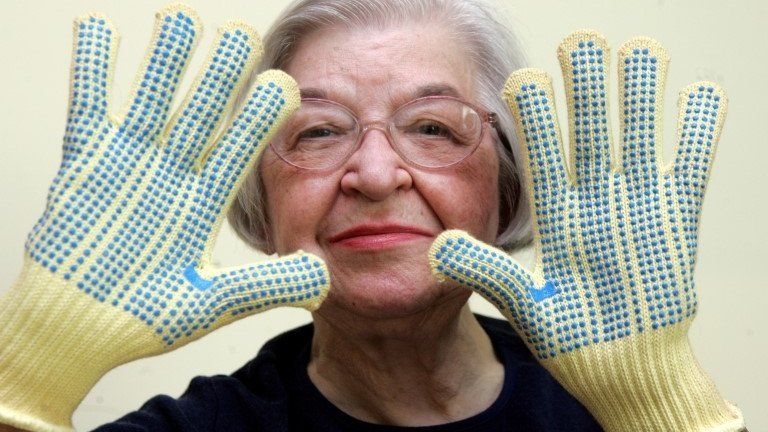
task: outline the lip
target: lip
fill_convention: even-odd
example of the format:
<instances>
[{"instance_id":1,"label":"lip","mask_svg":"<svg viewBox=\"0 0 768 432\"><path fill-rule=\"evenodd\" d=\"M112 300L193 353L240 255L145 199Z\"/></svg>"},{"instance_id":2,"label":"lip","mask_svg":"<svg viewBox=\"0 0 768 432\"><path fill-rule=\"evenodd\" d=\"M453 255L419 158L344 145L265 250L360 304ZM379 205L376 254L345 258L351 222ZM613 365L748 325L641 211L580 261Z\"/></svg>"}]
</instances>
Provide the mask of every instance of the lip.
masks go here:
<instances>
[{"instance_id":1,"label":"lip","mask_svg":"<svg viewBox=\"0 0 768 432\"><path fill-rule=\"evenodd\" d=\"M428 230L415 226L396 224L361 224L348 229L329 238L329 243L336 245L356 249L383 249L396 246L403 243L426 238L432 238L436 236Z\"/></svg>"}]
</instances>

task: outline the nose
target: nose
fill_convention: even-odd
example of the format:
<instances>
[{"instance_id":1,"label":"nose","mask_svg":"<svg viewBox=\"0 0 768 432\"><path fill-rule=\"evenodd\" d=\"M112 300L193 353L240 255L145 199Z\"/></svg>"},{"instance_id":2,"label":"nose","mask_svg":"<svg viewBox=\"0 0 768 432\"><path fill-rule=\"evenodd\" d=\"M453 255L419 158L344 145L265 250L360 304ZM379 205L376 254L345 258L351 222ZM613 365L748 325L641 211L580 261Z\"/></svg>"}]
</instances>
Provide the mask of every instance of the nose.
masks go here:
<instances>
[{"instance_id":1,"label":"nose","mask_svg":"<svg viewBox=\"0 0 768 432\"><path fill-rule=\"evenodd\" d=\"M385 125L369 125L362 132L361 140L355 152L342 167L345 171L341 181L341 188L344 193L350 195L361 195L372 201L382 201L398 190L402 191L409 190L413 183L409 167L396 151L390 142L390 138Z\"/></svg>"}]
</instances>

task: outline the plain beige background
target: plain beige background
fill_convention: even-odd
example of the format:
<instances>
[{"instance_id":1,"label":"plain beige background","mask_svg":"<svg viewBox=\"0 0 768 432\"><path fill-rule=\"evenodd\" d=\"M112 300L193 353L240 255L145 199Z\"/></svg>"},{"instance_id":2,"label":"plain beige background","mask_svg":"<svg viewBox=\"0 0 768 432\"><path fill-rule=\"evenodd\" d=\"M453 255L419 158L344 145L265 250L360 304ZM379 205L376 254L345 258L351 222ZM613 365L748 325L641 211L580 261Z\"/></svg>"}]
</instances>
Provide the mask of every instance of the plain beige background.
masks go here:
<instances>
[{"instance_id":1,"label":"plain beige background","mask_svg":"<svg viewBox=\"0 0 768 432\"><path fill-rule=\"evenodd\" d=\"M554 53L559 40L572 30L589 27L603 31L614 48L631 36L642 34L656 37L669 50L672 60L667 89L664 136L669 156L673 147L677 90L692 80L708 79L719 82L729 93L730 107L704 209L697 276L701 307L690 336L701 364L715 379L724 394L742 408L751 431L768 431L768 379L764 370L768 362L768 289L765 279L768 205L766 201L768 144L765 128L768 121L768 57L766 23L768 8L766 1L658 0L612 0L550 1L518 0L499 2L499 6L523 41L531 64L550 71L560 92L560 119L566 118L559 67ZM155 10L166 3L154 0L109 0L35 1L1 0L0 53L3 57L0 69L0 192L2 211L0 215L0 294L11 285L21 265L24 238L43 208L46 191L58 165L67 103L72 18L89 10L103 11L115 21L122 35L115 82L114 107L122 103L149 38ZM88 395L73 417L77 430L87 430L138 408L145 400L162 392L178 397L194 375L229 374L254 356L266 339L311 319L303 310L280 309L245 319L172 353L122 366L108 373ZM211 41L214 28L229 18L243 18L263 33L286 3L282 1L228 1L188 0L201 14L207 30L182 88L185 92ZM225 226L214 256L224 266L259 259L259 254L246 248ZM473 309L492 315L499 315L482 299L472 298ZM530 254L522 253L522 259L530 261Z\"/></svg>"}]
</instances>

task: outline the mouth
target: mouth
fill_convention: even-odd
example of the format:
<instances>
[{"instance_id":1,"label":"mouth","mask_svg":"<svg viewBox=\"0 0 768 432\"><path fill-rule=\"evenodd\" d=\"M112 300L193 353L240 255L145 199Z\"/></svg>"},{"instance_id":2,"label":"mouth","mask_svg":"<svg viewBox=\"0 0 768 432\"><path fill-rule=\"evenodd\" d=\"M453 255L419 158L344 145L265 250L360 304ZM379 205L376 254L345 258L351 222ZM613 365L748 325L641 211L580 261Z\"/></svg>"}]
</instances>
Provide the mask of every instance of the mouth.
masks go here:
<instances>
[{"instance_id":1,"label":"mouth","mask_svg":"<svg viewBox=\"0 0 768 432\"><path fill-rule=\"evenodd\" d=\"M377 250L390 248L415 241L427 239L434 239L435 235L428 230L418 227L406 225L392 224L362 224L351 228L329 238L329 242L333 245L351 249L366 250Z\"/></svg>"}]
</instances>

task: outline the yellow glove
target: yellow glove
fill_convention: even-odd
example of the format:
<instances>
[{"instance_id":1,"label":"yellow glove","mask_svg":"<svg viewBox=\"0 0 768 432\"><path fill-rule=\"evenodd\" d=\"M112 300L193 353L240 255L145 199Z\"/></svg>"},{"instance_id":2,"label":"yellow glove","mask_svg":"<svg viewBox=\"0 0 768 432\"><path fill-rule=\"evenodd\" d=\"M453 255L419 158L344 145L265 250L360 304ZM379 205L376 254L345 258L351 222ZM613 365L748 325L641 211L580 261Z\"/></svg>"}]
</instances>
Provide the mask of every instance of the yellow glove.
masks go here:
<instances>
[{"instance_id":1,"label":"yellow glove","mask_svg":"<svg viewBox=\"0 0 768 432\"><path fill-rule=\"evenodd\" d=\"M449 231L438 237L431 250L432 271L441 279L449 278L474 289L499 308L544 367L595 416L606 431L736 431L744 425L740 411L723 399L710 379L699 367L686 336L697 307L693 281L700 211L709 173L726 110L726 96L716 84L701 82L690 85L681 91L677 157L669 167L662 164L661 124L667 53L656 41L638 36L619 48L619 103L622 158L612 160L608 115L609 46L601 35L593 31L578 31L565 38L558 51L567 90L571 150L569 161L565 162L550 76L537 69L522 69L509 76L503 95L515 117L519 142L525 146L523 169L534 218L535 270L528 272L504 252L481 243L460 231Z\"/></svg>"},{"instance_id":2,"label":"yellow glove","mask_svg":"<svg viewBox=\"0 0 768 432\"><path fill-rule=\"evenodd\" d=\"M209 265L212 248L228 208L253 163L281 122L300 105L296 83L283 72L267 71L258 77L254 93L228 127L220 128L262 51L259 37L250 26L233 21L222 27L201 71L178 111L166 122L172 98L202 30L195 12L184 5L171 5L158 12L152 41L122 115L118 119L110 115L109 101L118 37L109 19L94 13L75 20L70 102L61 167L51 186L45 211L28 238L21 276L0 302L0 422L37 431L71 431L71 415L81 400L103 374L124 362L173 350L239 318L283 304L316 309L327 294L329 279L325 265L315 256L303 252L254 265L216 270ZM222 139L214 139L223 128Z\"/></svg>"}]
</instances>

